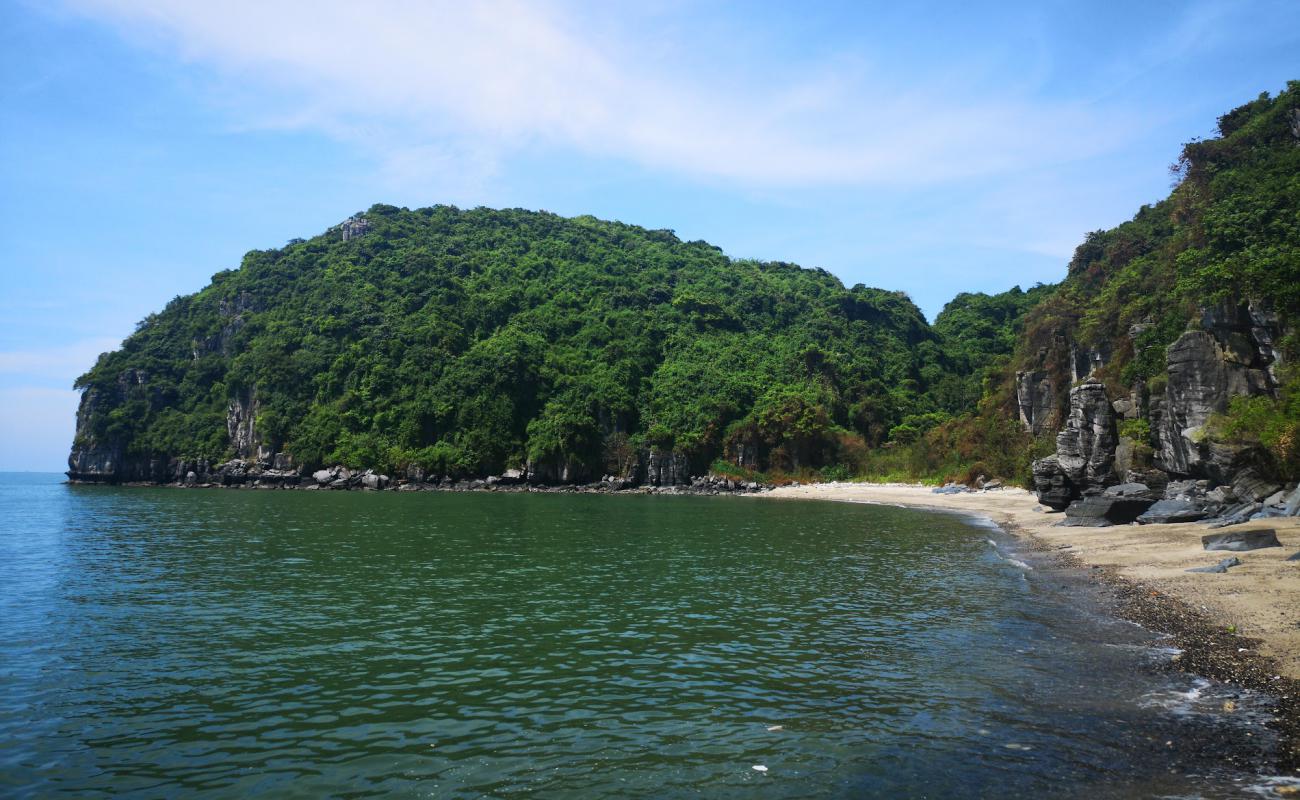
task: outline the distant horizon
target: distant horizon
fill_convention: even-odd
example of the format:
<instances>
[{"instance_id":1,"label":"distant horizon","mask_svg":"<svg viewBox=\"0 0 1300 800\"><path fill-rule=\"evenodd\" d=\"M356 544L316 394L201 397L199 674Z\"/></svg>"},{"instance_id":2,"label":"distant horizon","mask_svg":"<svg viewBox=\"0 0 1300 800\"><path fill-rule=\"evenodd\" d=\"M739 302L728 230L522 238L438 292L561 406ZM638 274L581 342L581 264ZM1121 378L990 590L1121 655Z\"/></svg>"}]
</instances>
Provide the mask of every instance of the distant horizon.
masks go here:
<instances>
[{"instance_id":1,"label":"distant horizon","mask_svg":"<svg viewBox=\"0 0 1300 800\"><path fill-rule=\"evenodd\" d=\"M0 88L0 149L7 326L0 334L0 470L61 471L73 434L77 377L175 296L197 292L219 271L237 268L244 253L311 236L374 204L544 209L566 217L589 215L711 242L733 258L790 262L827 271L843 282L905 292L930 321L952 296L1060 281L1073 250L1089 231L1111 228L1166 196L1182 143L1213 135L1217 117L1292 79L1300 31L1293 3L1197 1L1084 10L1025 3L919 10L836 2L796 9L777 4L616 8L562 1L368 6L325 0L306 13L291 3L240 3L217 10L189 3L71 0L45 4L21 1L0 5L0 60L9 79Z\"/></svg>"}]
</instances>

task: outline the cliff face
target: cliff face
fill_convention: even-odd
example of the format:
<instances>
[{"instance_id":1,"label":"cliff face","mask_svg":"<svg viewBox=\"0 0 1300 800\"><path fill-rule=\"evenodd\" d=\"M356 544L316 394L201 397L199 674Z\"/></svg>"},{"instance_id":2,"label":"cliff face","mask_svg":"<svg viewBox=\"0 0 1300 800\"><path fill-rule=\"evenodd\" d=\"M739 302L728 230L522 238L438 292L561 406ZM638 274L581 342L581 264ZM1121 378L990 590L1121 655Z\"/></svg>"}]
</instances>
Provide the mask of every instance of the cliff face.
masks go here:
<instances>
[{"instance_id":1,"label":"cliff face","mask_svg":"<svg viewBox=\"0 0 1300 800\"><path fill-rule=\"evenodd\" d=\"M1242 396L1276 395L1278 388L1276 377L1281 360L1272 343L1283 335L1276 315L1245 304L1208 310L1202 315L1202 330L1187 332L1167 348L1167 381L1164 392L1151 398L1151 421L1156 440L1155 465L1178 477L1203 477L1226 483L1242 453L1239 448L1212 441L1205 428L1213 414L1226 412L1232 398Z\"/></svg>"},{"instance_id":2,"label":"cliff face","mask_svg":"<svg viewBox=\"0 0 1300 800\"><path fill-rule=\"evenodd\" d=\"M1300 478L1300 403L1294 402L1300 387L1291 358L1297 350L1296 324L1300 317L1300 181L1300 136L1291 124L1300 103L1300 82L1273 98L1266 95L1219 118L1219 137L1186 145L1178 166L1181 181L1166 200L1144 208L1129 222L1109 231L1094 232L1078 249L1059 292L1029 312L1018 358L1015 394L1022 424L1029 433L1049 432L1038 421L1060 415L1062 421L1055 454L1033 463L1034 484L1043 503L1058 509L1125 483L1141 483L1154 494L1167 490L1171 500L1188 495L1188 486L1222 487L1217 503L1236 497L1259 501L1260 485L1275 490Z\"/></svg>"},{"instance_id":3,"label":"cliff face","mask_svg":"<svg viewBox=\"0 0 1300 800\"><path fill-rule=\"evenodd\" d=\"M1225 413L1234 397L1275 396L1279 388L1275 378L1282 361L1273 343L1286 334L1275 315L1245 304L1212 308L1201 315L1201 330L1187 331L1166 349L1166 381L1163 391L1150 395L1145 407L1139 400L1146 386L1115 387L1093 378L1070 390L1068 416L1057 438L1057 453L1033 463L1034 486L1042 503L1062 510L1075 500L1127 481L1160 482L1203 479L1218 484L1230 484L1236 474L1256 460L1251 447L1215 440L1208 428L1212 415ZM1165 475L1153 477L1133 469L1132 452L1136 443L1118 435L1117 421L1124 418L1149 422L1152 466Z\"/></svg>"}]
</instances>

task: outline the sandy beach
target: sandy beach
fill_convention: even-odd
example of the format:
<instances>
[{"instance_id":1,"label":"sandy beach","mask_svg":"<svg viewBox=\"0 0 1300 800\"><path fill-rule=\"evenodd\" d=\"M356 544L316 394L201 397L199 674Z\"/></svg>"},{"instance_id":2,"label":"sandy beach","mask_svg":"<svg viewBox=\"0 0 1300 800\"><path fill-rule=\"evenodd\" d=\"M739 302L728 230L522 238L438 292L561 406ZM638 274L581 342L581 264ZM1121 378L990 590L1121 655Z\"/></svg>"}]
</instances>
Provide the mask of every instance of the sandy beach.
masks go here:
<instances>
[{"instance_id":1,"label":"sandy beach","mask_svg":"<svg viewBox=\"0 0 1300 800\"><path fill-rule=\"evenodd\" d=\"M1200 612L1213 623L1244 638L1258 641L1253 647L1282 675L1300 681L1300 561L1285 561L1300 550L1300 519L1263 520L1235 526L1229 530L1274 529L1283 546L1241 553L1209 552L1202 548L1201 536L1212 531L1207 526L1195 523L1094 528L1056 527L1065 515L1045 512L1031 492L1011 488L977 493L937 494L922 485L831 483L775 489L769 497L886 504L985 515L1011 533L1028 538L1038 547L1074 558L1083 567L1097 567L1142 589L1148 597L1163 595ZM1213 565L1233 554L1243 563L1222 574L1185 572L1188 568Z\"/></svg>"}]
</instances>

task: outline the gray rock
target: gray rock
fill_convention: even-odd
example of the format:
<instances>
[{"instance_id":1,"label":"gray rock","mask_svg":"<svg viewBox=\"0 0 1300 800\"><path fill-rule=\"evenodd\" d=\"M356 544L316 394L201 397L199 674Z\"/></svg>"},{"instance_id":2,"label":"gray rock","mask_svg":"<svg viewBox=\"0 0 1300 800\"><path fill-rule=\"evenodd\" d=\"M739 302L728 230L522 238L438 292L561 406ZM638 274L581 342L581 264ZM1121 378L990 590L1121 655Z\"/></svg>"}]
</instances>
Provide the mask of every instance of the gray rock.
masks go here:
<instances>
[{"instance_id":1,"label":"gray rock","mask_svg":"<svg viewBox=\"0 0 1300 800\"><path fill-rule=\"evenodd\" d=\"M1104 527L1134 522L1156 502L1148 498L1093 496L1078 500L1065 509L1066 518L1058 525L1068 527Z\"/></svg>"},{"instance_id":2,"label":"gray rock","mask_svg":"<svg viewBox=\"0 0 1300 800\"><path fill-rule=\"evenodd\" d=\"M1214 565L1210 566L1189 569L1185 572L1200 573L1226 573L1229 568L1240 565L1240 560L1235 557L1231 557L1221 561Z\"/></svg>"},{"instance_id":3,"label":"gray rock","mask_svg":"<svg viewBox=\"0 0 1300 800\"><path fill-rule=\"evenodd\" d=\"M1227 505L1236 501L1236 496L1233 492L1230 486L1219 486L1205 494L1206 501Z\"/></svg>"},{"instance_id":4,"label":"gray rock","mask_svg":"<svg viewBox=\"0 0 1300 800\"><path fill-rule=\"evenodd\" d=\"M1284 509L1287 516L1300 516L1300 487L1296 487L1285 500Z\"/></svg>"},{"instance_id":5,"label":"gray rock","mask_svg":"<svg viewBox=\"0 0 1300 800\"><path fill-rule=\"evenodd\" d=\"M1289 562L1300 562L1300 550L1294 554L1290 556L1285 560Z\"/></svg>"},{"instance_id":6,"label":"gray rock","mask_svg":"<svg viewBox=\"0 0 1300 800\"><path fill-rule=\"evenodd\" d=\"M1209 534L1202 537L1204 549L1208 551L1221 550L1240 552L1270 547L1281 547L1274 530L1270 529L1265 530L1243 531L1219 534Z\"/></svg>"},{"instance_id":7,"label":"gray rock","mask_svg":"<svg viewBox=\"0 0 1300 800\"><path fill-rule=\"evenodd\" d=\"M1159 500L1136 519L1139 524L1158 524L1192 522L1204 519L1209 515L1205 505L1197 501L1187 499Z\"/></svg>"},{"instance_id":8,"label":"gray rock","mask_svg":"<svg viewBox=\"0 0 1300 800\"><path fill-rule=\"evenodd\" d=\"M330 483L337 479L337 475L331 470L325 469L314 471L312 478L320 485L325 485Z\"/></svg>"},{"instance_id":9,"label":"gray rock","mask_svg":"<svg viewBox=\"0 0 1300 800\"><path fill-rule=\"evenodd\" d=\"M1069 505L1070 501L1084 495L1087 490L1098 489L1115 483L1114 460L1117 437L1114 412L1101 382L1091 378L1070 391L1070 410L1063 428L1058 434L1056 454L1034 462L1032 466L1035 488L1040 502L1059 510Z\"/></svg>"},{"instance_id":10,"label":"gray rock","mask_svg":"<svg viewBox=\"0 0 1300 800\"><path fill-rule=\"evenodd\" d=\"M1211 415L1225 410L1232 397L1274 393L1277 384L1274 369L1277 357L1272 344L1281 333L1277 318L1263 309L1245 305L1226 305L1204 310L1201 330L1187 332L1167 348L1167 385L1162 395L1151 397L1151 422L1157 443L1156 464L1169 472L1181 475L1202 475L1224 482L1242 457L1241 448L1212 441L1206 435L1206 425Z\"/></svg>"},{"instance_id":11,"label":"gray rock","mask_svg":"<svg viewBox=\"0 0 1300 800\"><path fill-rule=\"evenodd\" d=\"M1106 497L1129 497L1154 500L1156 499L1150 488L1146 484L1133 482L1116 485L1105 489L1102 494Z\"/></svg>"},{"instance_id":12,"label":"gray rock","mask_svg":"<svg viewBox=\"0 0 1300 800\"><path fill-rule=\"evenodd\" d=\"M1267 479L1252 467L1247 467L1240 470L1233 476L1232 487L1234 494L1243 501L1262 501L1267 497L1279 491L1282 487L1277 482Z\"/></svg>"},{"instance_id":13,"label":"gray rock","mask_svg":"<svg viewBox=\"0 0 1300 800\"><path fill-rule=\"evenodd\" d=\"M373 490L380 489L382 485L381 476L370 472L368 472L361 477L361 484L363 488Z\"/></svg>"},{"instance_id":14,"label":"gray rock","mask_svg":"<svg viewBox=\"0 0 1300 800\"><path fill-rule=\"evenodd\" d=\"M1279 490L1261 501L1266 506L1272 506L1276 505L1280 508L1282 506L1287 495L1285 491L1279 489Z\"/></svg>"},{"instance_id":15,"label":"gray rock","mask_svg":"<svg viewBox=\"0 0 1300 800\"><path fill-rule=\"evenodd\" d=\"M1021 423L1025 430L1036 436L1046 430L1052 418L1056 401L1056 394L1053 382L1048 372L1044 370L1017 372L1015 383L1017 405Z\"/></svg>"},{"instance_id":16,"label":"gray rock","mask_svg":"<svg viewBox=\"0 0 1300 800\"><path fill-rule=\"evenodd\" d=\"M1242 503L1224 510L1221 515L1210 523L1212 528L1217 528L1244 523L1248 521L1263 508L1260 503Z\"/></svg>"}]
</instances>

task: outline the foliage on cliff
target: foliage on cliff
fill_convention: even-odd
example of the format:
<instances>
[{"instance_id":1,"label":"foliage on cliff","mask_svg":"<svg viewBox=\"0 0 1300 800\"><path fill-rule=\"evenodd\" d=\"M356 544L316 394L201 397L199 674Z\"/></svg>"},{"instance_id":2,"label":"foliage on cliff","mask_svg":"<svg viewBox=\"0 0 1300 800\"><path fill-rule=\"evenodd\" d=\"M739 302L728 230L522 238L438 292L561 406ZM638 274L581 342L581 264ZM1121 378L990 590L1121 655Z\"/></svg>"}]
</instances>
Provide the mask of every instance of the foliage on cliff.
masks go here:
<instances>
[{"instance_id":1,"label":"foliage on cliff","mask_svg":"<svg viewBox=\"0 0 1300 800\"><path fill-rule=\"evenodd\" d=\"M232 452L226 425L232 404L252 414L261 443L310 465L331 462L396 469L413 462L439 474L485 473L533 462L577 464L587 475L616 470L629 449L651 447L683 453L702 466L742 439L756 448L763 465L794 469L832 464L883 440L906 417L960 406L962 394L938 404L927 390L950 374L939 339L904 294L857 286L848 289L826 272L788 264L732 260L705 242L682 242L671 233L598 220L516 210L374 207L363 216L367 229L346 240L339 229L277 250L249 252L239 269L217 274L210 285L144 320L119 351L105 355L77 384L108 406L88 420L90 443L118 443L130 454L222 458Z\"/></svg>"},{"instance_id":2,"label":"foliage on cliff","mask_svg":"<svg viewBox=\"0 0 1300 800\"><path fill-rule=\"evenodd\" d=\"M1187 143L1172 171L1178 183L1167 199L1140 209L1133 219L1111 230L1091 232L1076 251L1059 292L1029 315L1026 336L1019 349L1020 362L1026 367L1059 333L1087 348L1112 349L1106 373L1126 384L1158 375L1164 370L1164 349L1198 318L1201 309L1220 303L1258 302L1293 324L1300 315L1300 116L1300 81L1290 81L1286 90L1271 98L1267 93L1219 118L1219 137Z\"/></svg>"}]
</instances>

